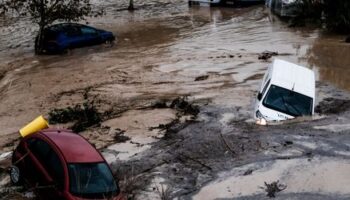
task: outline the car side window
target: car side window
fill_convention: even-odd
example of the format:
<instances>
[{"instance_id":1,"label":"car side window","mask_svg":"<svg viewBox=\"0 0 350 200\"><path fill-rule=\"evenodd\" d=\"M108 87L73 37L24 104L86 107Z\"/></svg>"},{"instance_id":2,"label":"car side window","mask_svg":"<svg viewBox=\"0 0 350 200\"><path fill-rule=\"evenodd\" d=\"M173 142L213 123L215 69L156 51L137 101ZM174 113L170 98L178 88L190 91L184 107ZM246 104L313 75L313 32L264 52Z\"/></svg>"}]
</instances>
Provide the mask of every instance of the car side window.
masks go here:
<instances>
[{"instance_id":1,"label":"car side window","mask_svg":"<svg viewBox=\"0 0 350 200\"><path fill-rule=\"evenodd\" d=\"M29 140L28 141L28 146L34 155L44 167L50 175L55 181L58 185L59 187L63 187L64 183L64 171L62 163L55 151L51 148L49 144L44 141L40 139L33 138Z\"/></svg>"},{"instance_id":2,"label":"car side window","mask_svg":"<svg viewBox=\"0 0 350 200\"><path fill-rule=\"evenodd\" d=\"M49 145L45 142L42 140L34 138L30 138L32 139L29 139L27 143L28 143L28 147L30 150L36 157L39 161L43 161L47 158L50 151L51 150Z\"/></svg>"},{"instance_id":3,"label":"car side window","mask_svg":"<svg viewBox=\"0 0 350 200\"><path fill-rule=\"evenodd\" d=\"M72 37L81 35L81 33L80 28L72 26L70 26L66 27L65 35L66 34L68 36Z\"/></svg>"},{"instance_id":4,"label":"car side window","mask_svg":"<svg viewBox=\"0 0 350 200\"><path fill-rule=\"evenodd\" d=\"M87 35L93 35L97 34L97 31L95 29L87 27L81 27L81 30L82 34Z\"/></svg>"}]
</instances>

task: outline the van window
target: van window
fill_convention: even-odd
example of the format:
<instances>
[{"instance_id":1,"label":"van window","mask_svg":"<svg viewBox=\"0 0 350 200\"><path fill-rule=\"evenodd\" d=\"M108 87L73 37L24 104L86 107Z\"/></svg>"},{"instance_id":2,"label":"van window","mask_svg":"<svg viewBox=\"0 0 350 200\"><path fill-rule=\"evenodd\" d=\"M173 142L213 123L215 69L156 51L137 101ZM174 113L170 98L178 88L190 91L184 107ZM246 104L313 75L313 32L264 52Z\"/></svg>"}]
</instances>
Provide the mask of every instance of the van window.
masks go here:
<instances>
[{"instance_id":1,"label":"van window","mask_svg":"<svg viewBox=\"0 0 350 200\"><path fill-rule=\"evenodd\" d=\"M270 83L270 79L269 79L264 87L262 91L262 95L263 97Z\"/></svg>"},{"instance_id":2,"label":"van window","mask_svg":"<svg viewBox=\"0 0 350 200\"><path fill-rule=\"evenodd\" d=\"M263 102L263 105L269 108L295 117L300 116L312 115L313 101L313 99L309 97L293 91L280 87L273 85L272 84Z\"/></svg>"}]
</instances>

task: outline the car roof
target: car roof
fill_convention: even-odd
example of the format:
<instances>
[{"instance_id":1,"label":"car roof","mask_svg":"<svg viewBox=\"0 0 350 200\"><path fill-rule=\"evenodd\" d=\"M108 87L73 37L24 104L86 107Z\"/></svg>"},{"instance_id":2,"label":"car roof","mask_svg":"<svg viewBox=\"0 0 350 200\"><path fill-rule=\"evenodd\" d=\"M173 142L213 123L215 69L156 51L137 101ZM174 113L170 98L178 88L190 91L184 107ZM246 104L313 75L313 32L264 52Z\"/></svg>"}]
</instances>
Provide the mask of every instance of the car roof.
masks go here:
<instances>
[{"instance_id":1,"label":"car roof","mask_svg":"<svg viewBox=\"0 0 350 200\"><path fill-rule=\"evenodd\" d=\"M85 139L81 136L68 130L47 129L36 133L42 135L48 139L57 146L60 151L65 159L67 163L85 163L104 162L104 160L100 153Z\"/></svg>"},{"instance_id":2,"label":"car roof","mask_svg":"<svg viewBox=\"0 0 350 200\"><path fill-rule=\"evenodd\" d=\"M313 71L305 67L300 66L280 59L275 59L272 64L271 75L271 84L273 84L305 95L310 97L315 98L315 75Z\"/></svg>"},{"instance_id":3,"label":"car roof","mask_svg":"<svg viewBox=\"0 0 350 200\"><path fill-rule=\"evenodd\" d=\"M68 29L66 28L75 27L83 27L83 26L87 27L86 25L75 23L58 23L60 24L55 24L50 26L45 29L53 31L60 31Z\"/></svg>"}]
</instances>

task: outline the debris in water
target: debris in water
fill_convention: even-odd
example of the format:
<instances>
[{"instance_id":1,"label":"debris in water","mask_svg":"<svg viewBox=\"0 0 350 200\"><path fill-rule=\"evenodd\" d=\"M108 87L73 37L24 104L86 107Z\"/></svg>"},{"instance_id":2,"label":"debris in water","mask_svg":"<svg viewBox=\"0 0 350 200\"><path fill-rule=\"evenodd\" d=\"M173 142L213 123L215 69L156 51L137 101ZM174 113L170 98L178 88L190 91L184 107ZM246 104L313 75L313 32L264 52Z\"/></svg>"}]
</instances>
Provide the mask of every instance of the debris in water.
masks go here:
<instances>
[{"instance_id":1,"label":"debris in water","mask_svg":"<svg viewBox=\"0 0 350 200\"><path fill-rule=\"evenodd\" d=\"M275 198L276 197L276 193L280 192L286 189L287 187L287 186L283 184L279 184L279 181L274 181L276 182L273 182L269 184L265 182L264 183L266 188L262 187L262 189L263 189L267 192L267 196L271 198Z\"/></svg>"},{"instance_id":2,"label":"debris in water","mask_svg":"<svg viewBox=\"0 0 350 200\"><path fill-rule=\"evenodd\" d=\"M267 60L271 58L272 56L276 56L279 55L278 52L266 51L265 51L260 54L259 55L258 59L261 60Z\"/></svg>"},{"instance_id":3,"label":"debris in water","mask_svg":"<svg viewBox=\"0 0 350 200\"><path fill-rule=\"evenodd\" d=\"M170 187L169 186L165 186L162 184L160 184L160 188L156 185L154 189L156 189L156 191L159 196L161 200L168 200L173 199L172 195L172 191Z\"/></svg>"},{"instance_id":4,"label":"debris in water","mask_svg":"<svg viewBox=\"0 0 350 200\"><path fill-rule=\"evenodd\" d=\"M73 107L69 107L62 109L53 109L53 110L49 112L49 123L52 124L74 122L73 126L70 128L75 132L79 132L83 131L92 126L100 123L102 119L101 120L101 115L97 110L93 102L86 102L82 105L77 105Z\"/></svg>"},{"instance_id":5,"label":"debris in water","mask_svg":"<svg viewBox=\"0 0 350 200\"><path fill-rule=\"evenodd\" d=\"M349 109L350 105L350 100L339 99L331 98L326 98L316 106L315 111L316 112L320 114L335 114L344 112Z\"/></svg>"},{"instance_id":6,"label":"debris in water","mask_svg":"<svg viewBox=\"0 0 350 200\"><path fill-rule=\"evenodd\" d=\"M131 139L130 137L124 135L125 131L126 130L116 129L116 135L114 137L116 143L123 143Z\"/></svg>"},{"instance_id":7,"label":"debris in water","mask_svg":"<svg viewBox=\"0 0 350 200\"><path fill-rule=\"evenodd\" d=\"M190 114L196 116L200 111L199 112L199 107L192 104L188 102L187 97L179 97L175 99L174 99L171 104L170 107L171 108L178 110L184 113L185 114Z\"/></svg>"},{"instance_id":8,"label":"debris in water","mask_svg":"<svg viewBox=\"0 0 350 200\"><path fill-rule=\"evenodd\" d=\"M171 101L172 102L168 102L165 100L161 100L156 102L151 105L151 108L169 108L174 109L185 114L189 114L195 116L200 112L199 107L188 102L187 97L177 97L177 98Z\"/></svg>"},{"instance_id":9,"label":"debris in water","mask_svg":"<svg viewBox=\"0 0 350 200\"><path fill-rule=\"evenodd\" d=\"M291 141L285 141L283 145L284 146L288 146L293 144L293 142Z\"/></svg>"},{"instance_id":10,"label":"debris in water","mask_svg":"<svg viewBox=\"0 0 350 200\"><path fill-rule=\"evenodd\" d=\"M201 81L206 80L210 77L208 75L205 75L197 77L196 76L195 81Z\"/></svg>"},{"instance_id":11,"label":"debris in water","mask_svg":"<svg viewBox=\"0 0 350 200\"><path fill-rule=\"evenodd\" d=\"M155 108L168 108L167 102L165 100L161 100L156 102L150 107Z\"/></svg>"},{"instance_id":12,"label":"debris in water","mask_svg":"<svg viewBox=\"0 0 350 200\"><path fill-rule=\"evenodd\" d=\"M251 175L253 171L252 169L249 169L245 172L244 172L243 176Z\"/></svg>"}]
</instances>

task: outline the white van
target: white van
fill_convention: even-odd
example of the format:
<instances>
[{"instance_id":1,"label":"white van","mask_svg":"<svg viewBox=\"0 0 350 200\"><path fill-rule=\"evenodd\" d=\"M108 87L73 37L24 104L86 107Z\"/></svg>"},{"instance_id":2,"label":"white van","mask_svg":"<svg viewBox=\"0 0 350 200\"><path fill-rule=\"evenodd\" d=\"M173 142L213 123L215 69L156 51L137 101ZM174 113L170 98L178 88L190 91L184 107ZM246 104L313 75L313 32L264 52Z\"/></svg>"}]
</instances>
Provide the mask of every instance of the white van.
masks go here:
<instances>
[{"instance_id":1,"label":"white van","mask_svg":"<svg viewBox=\"0 0 350 200\"><path fill-rule=\"evenodd\" d=\"M260 89L258 95L255 107L255 116L258 124L264 124L270 121L278 121L290 119L301 116L310 116L314 114L315 98L315 75L313 71L304 67L279 59L275 59L268 67L268 69L265 75Z\"/></svg>"},{"instance_id":2,"label":"white van","mask_svg":"<svg viewBox=\"0 0 350 200\"><path fill-rule=\"evenodd\" d=\"M267 7L269 7L271 11L278 15L282 17L294 17L297 15L299 7L298 8L297 1L295 0L266 0L266 2L265 3Z\"/></svg>"}]
</instances>

